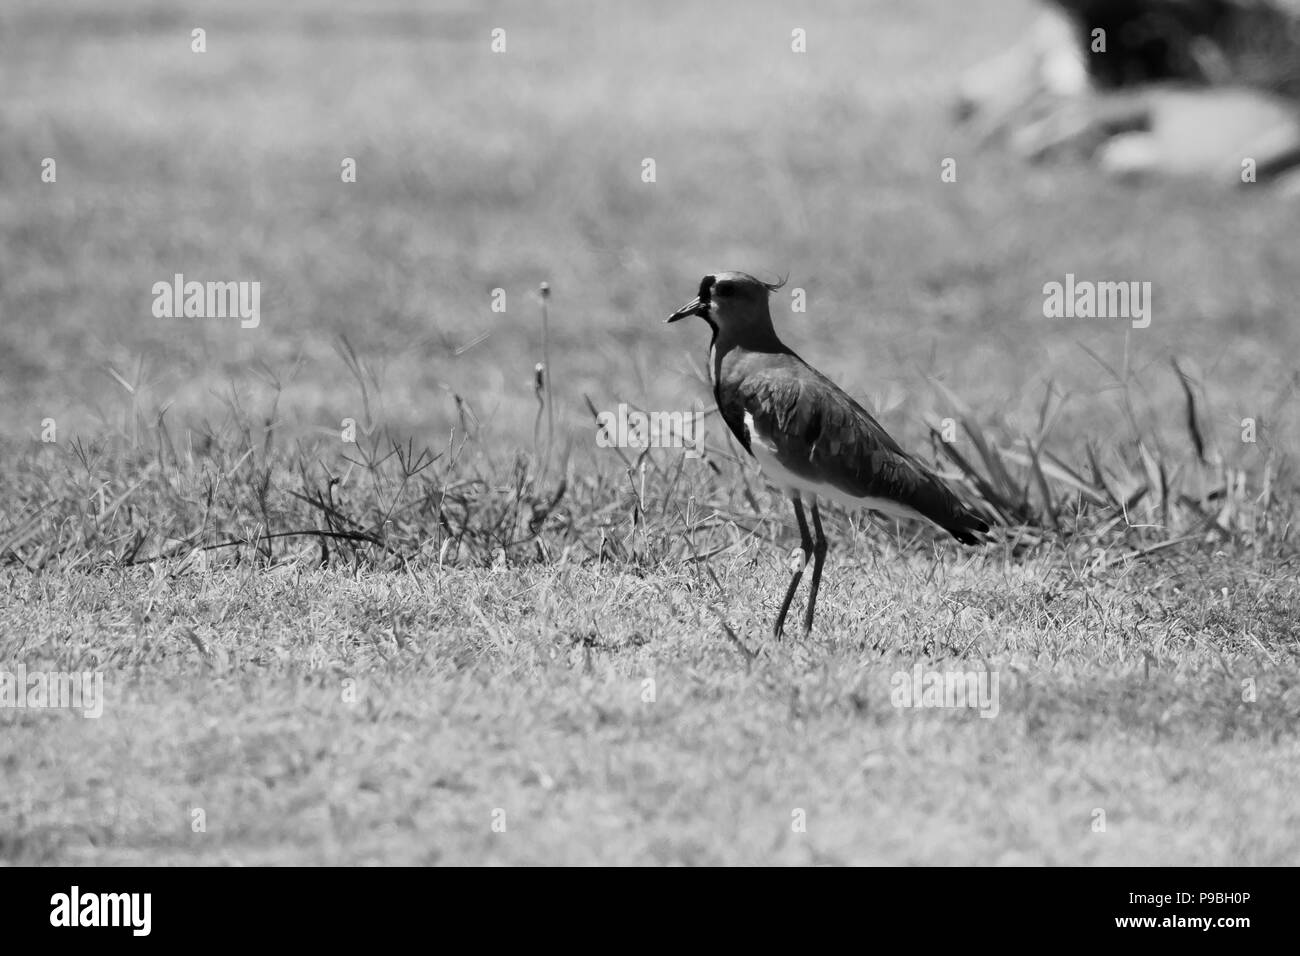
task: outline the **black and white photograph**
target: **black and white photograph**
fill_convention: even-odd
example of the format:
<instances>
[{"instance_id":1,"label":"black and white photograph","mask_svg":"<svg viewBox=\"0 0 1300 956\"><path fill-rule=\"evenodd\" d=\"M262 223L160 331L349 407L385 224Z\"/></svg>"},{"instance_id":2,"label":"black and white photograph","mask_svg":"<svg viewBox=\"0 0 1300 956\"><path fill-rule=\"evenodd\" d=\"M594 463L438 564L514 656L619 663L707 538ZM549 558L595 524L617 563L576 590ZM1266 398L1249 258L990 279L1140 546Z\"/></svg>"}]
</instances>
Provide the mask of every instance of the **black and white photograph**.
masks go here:
<instances>
[{"instance_id":1,"label":"black and white photograph","mask_svg":"<svg viewBox=\"0 0 1300 956\"><path fill-rule=\"evenodd\" d=\"M1300 0L856 0L665 3L277 0L6 0L0 7L0 867L72 872L31 920L149 935L148 899L112 895L115 868L722 867L1202 868L1215 879L1137 880L1087 912L1116 937L1159 926L1202 932L1228 947L1253 938L1247 870L1300 864Z\"/></svg>"}]
</instances>

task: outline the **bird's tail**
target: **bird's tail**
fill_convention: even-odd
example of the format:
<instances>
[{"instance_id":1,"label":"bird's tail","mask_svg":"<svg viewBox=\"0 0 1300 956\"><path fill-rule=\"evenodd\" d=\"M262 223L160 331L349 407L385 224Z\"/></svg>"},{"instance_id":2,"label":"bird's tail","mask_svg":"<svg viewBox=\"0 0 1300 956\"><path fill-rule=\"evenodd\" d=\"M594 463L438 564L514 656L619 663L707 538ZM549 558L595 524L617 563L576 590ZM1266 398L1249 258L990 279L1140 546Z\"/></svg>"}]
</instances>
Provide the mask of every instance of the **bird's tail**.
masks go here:
<instances>
[{"instance_id":1,"label":"bird's tail","mask_svg":"<svg viewBox=\"0 0 1300 956\"><path fill-rule=\"evenodd\" d=\"M967 545L976 545L984 542L984 537L990 532L990 527L987 521L963 504L958 501L959 506L941 526L960 542Z\"/></svg>"},{"instance_id":2,"label":"bird's tail","mask_svg":"<svg viewBox=\"0 0 1300 956\"><path fill-rule=\"evenodd\" d=\"M921 512L927 519L950 534L961 543L968 545L980 545L991 530L986 519L954 494L942 480L930 473L929 487L919 503L923 505Z\"/></svg>"}]
</instances>

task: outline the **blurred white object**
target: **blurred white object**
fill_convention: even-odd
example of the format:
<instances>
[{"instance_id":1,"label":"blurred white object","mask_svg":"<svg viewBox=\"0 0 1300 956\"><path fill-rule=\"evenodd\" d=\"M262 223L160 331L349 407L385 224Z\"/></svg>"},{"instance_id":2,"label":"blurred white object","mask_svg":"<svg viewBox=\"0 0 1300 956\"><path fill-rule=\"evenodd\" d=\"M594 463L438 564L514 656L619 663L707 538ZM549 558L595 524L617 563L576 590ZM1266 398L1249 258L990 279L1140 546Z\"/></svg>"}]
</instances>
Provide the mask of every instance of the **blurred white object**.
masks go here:
<instances>
[{"instance_id":1,"label":"blurred white object","mask_svg":"<svg viewBox=\"0 0 1300 956\"><path fill-rule=\"evenodd\" d=\"M958 109L962 116L976 116L991 132L1001 127L1034 102L1045 96L1053 99L1078 97L1089 92L1090 84L1083 52L1080 46L1075 25L1069 16L1054 6L1044 6L1024 38L1003 53L968 70L959 82Z\"/></svg>"},{"instance_id":2,"label":"blurred white object","mask_svg":"<svg viewBox=\"0 0 1300 956\"><path fill-rule=\"evenodd\" d=\"M1240 184L1244 161L1253 160L1260 179L1269 178L1279 164L1300 149L1300 120L1292 103L1259 91L1242 88L1185 89L1153 87L1136 103L1143 115L1144 130L1111 136L1098 150L1098 162L1105 171L1122 176L1147 175L1208 176L1225 184Z\"/></svg>"}]
</instances>

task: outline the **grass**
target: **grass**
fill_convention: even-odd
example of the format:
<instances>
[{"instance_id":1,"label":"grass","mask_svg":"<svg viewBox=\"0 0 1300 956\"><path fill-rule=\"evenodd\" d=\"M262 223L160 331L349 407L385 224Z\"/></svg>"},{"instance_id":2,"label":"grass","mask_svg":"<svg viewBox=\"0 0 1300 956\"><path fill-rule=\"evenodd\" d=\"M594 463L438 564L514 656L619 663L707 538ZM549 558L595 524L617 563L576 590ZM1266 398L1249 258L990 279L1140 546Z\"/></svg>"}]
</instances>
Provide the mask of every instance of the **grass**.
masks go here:
<instances>
[{"instance_id":1,"label":"grass","mask_svg":"<svg viewBox=\"0 0 1300 956\"><path fill-rule=\"evenodd\" d=\"M1024 11L1008 5L932 3L789 9L774 3L739 18L682 5L644 14L590 7L411 10L128 5L66 21L33 3L0 12L1 125L19 135L0 137L0 428L0 665L105 673L105 716L0 707L0 860L17 863L1296 863L1299 687L1295 448L1294 210L1262 193L1219 194L1172 182L1135 193L1079 167L1023 168L950 129L942 101L959 69L994 52ZM708 417L706 459L596 447L590 408L708 409L702 327L660 325L708 270L784 271L809 297L808 313L773 309L787 342L877 409L885 426L1005 520L997 544L963 551L920 530L835 513L817 628L808 642L767 637L795 538L787 508ZM1065 276L1153 281L1152 328L1041 319L1042 285ZM199 279L261 279L263 325L151 319L148 289L178 270ZM915 666L998 675L998 713L893 706L891 681ZM488 32L506 26L510 53L490 60ZM210 53L188 53L191 25L207 24ZM57 185L33 178L45 155L59 157ZM808 29L809 54L786 53L794 25ZM939 159L958 157L958 184L939 184ZM358 183L338 183L341 157L358 157ZM642 157L656 157L659 182L640 182ZM550 282L546 327L533 292ZM59 440L36 440L49 417Z\"/></svg>"},{"instance_id":2,"label":"grass","mask_svg":"<svg viewBox=\"0 0 1300 956\"><path fill-rule=\"evenodd\" d=\"M884 548L868 574L842 574L842 552L826 584L822 637L772 648L748 667L702 608L712 595L696 575L572 566L393 574L339 570L235 569L181 578L135 571L9 582L3 626L33 634L23 657L107 670L109 709L101 720L15 710L6 739L6 857L14 862L133 863L613 863L1109 863L1276 864L1294 862L1297 687L1294 650L1295 568L1234 569L1222 559L1149 574L1150 586L1104 578L1081 584L1062 572L979 559L941 562ZM1001 712L991 720L966 712L893 709L889 679L915 662L964 669L981 658L1000 673ZM780 570L740 559L717 569L724 588L739 595L779 586ZM738 598L734 617L764 626L771 610ZM1241 680L1257 680L1258 702L1243 703ZM790 832L794 810L807 811L807 833ZM192 809L205 810L205 832L191 832ZM506 832L493 832L494 810L505 810ZM357 680L357 702L345 703L346 680ZM1105 810L1106 832L1093 832L1096 809Z\"/></svg>"}]
</instances>

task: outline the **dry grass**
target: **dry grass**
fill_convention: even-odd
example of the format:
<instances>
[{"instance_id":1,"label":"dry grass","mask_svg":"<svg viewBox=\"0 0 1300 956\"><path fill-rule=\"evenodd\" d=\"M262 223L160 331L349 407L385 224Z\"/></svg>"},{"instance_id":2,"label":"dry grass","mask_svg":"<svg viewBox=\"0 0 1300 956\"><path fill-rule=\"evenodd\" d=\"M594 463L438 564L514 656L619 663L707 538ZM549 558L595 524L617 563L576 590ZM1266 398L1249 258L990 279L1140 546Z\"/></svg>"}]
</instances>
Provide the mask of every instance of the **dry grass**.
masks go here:
<instances>
[{"instance_id":1,"label":"dry grass","mask_svg":"<svg viewBox=\"0 0 1300 956\"><path fill-rule=\"evenodd\" d=\"M236 569L177 577L143 570L9 579L1 630L22 629L28 666L99 667L109 673L105 716L97 721L52 712L7 711L4 857L15 862L175 863L364 862L718 862L1256 864L1296 862L1296 665L1296 565L1244 568L1222 558L1086 576L981 557L955 562L858 542L836 553L825 591L822 628L811 643L774 646L746 667L704 607L715 595L701 575L572 565L408 573ZM939 669L989 666L1001 676L999 714L892 708L889 679L918 660ZM780 587L782 568L757 556L715 564L737 628L757 644L771 619L756 595ZM1257 681L1258 702L1242 702L1242 680ZM795 809L807 811L807 833L790 832ZM207 830L191 832L192 809L205 810ZM506 832L491 830L496 809L505 810ZM1106 832L1092 831L1096 809L1106 811ZM358 681L356 703L344 702L348 679Z\"/></svg>"},{"instance_id":2,"label":"dry grass","mask_svg":"<svg viewBox=\"0 0 1300 956\"><path fill-rule=\"evenodd\" d=\"M0 217L4 453L0 460L0 664L106 673L104 717L0 708L0 860L23 862L801 862L1297 863L1295 722L1300 708L1294 393L1295 212L1255 195L1204 196L1177 184L1131 194L1080 169L1027 169L969 150L938 107L956 69L987 54L1019 21L997 4L786 10L777 4L704 30L694 7L643 14L508 8L511 53L488 69L484 24L474 11L371 13L213 8L208 60L187 53L188 24L162 5L104 13L81 35L35 4L0 12L0 127ZM702 399L703 330L659 325L707 269L781 269L809 293L809 313L775 312L787 341L873 406L890 429L1002 521L995 544L963 551L921 530L837 514L817 628L809 643L767 638L793 538L790 517L710 416L706 458L595 447L591 407L689 408ZM264 281L264 324L257 330L146 321L150 284L175 272ZM1149 330L1036 318L1043 284L1065 275L1152 280L1160 298ZM891 705L891 678L914 666L998 674L999 716ZM61 158L57 192L16 173L53 151ZM784 55L795 16L816 44L803 61ZM959 157L959 189L939 188L938 159ZM336 182L342 155L360 156L356 188ZM953 49L936 73L934 39L942 18ZM544 344L536 286L553 283ZM639 183L642 156L658 158L660 183ZM55 444L32 440L47 416L59 423ZM496 287L508 289L508 312L488 311ZM340 440L341 418L358 422L355 445ZM1240 441L1244 417L1257 420L1257 442Z\"/></svg>"}]
</instances>

